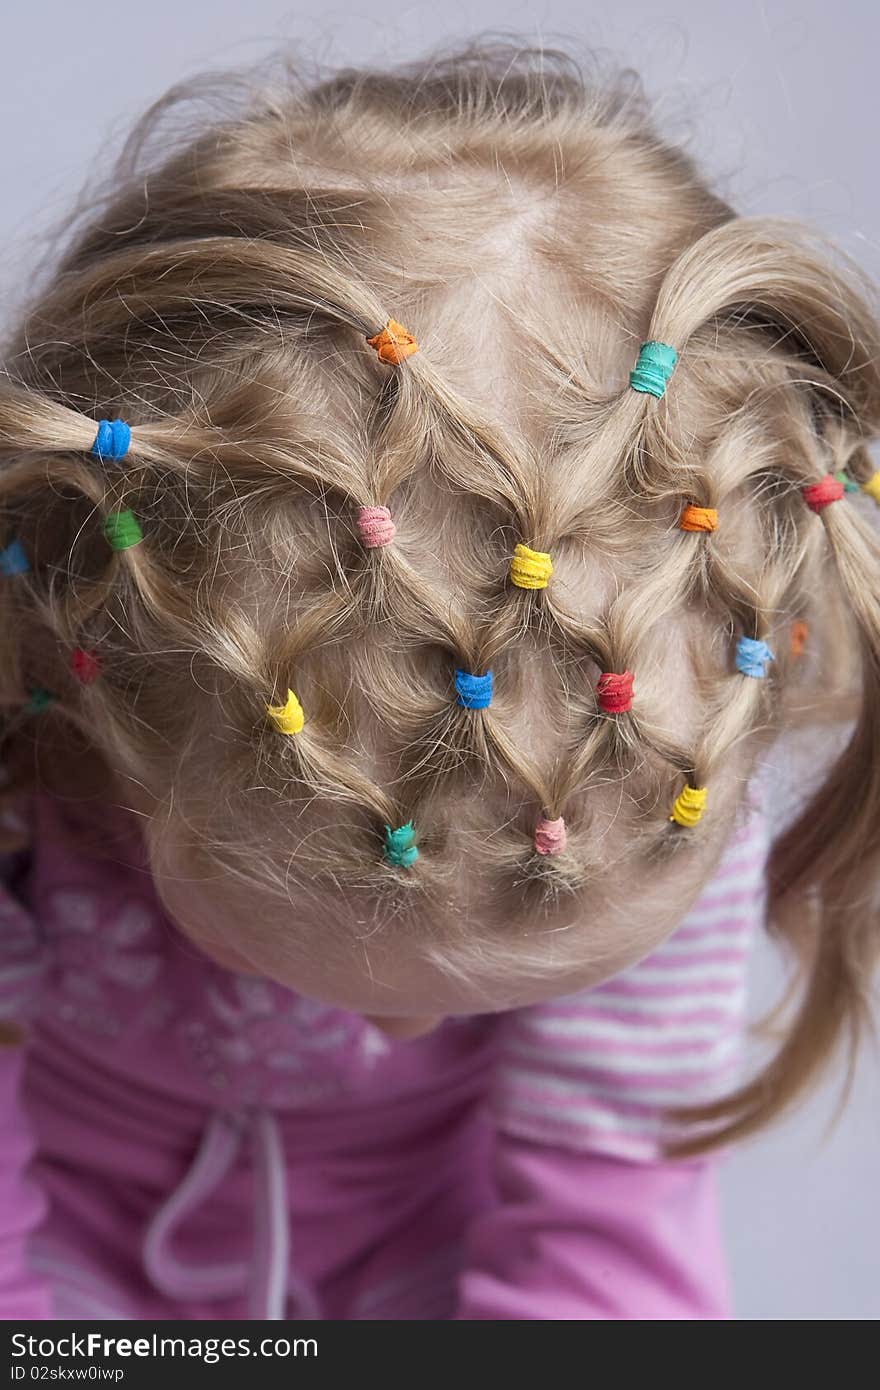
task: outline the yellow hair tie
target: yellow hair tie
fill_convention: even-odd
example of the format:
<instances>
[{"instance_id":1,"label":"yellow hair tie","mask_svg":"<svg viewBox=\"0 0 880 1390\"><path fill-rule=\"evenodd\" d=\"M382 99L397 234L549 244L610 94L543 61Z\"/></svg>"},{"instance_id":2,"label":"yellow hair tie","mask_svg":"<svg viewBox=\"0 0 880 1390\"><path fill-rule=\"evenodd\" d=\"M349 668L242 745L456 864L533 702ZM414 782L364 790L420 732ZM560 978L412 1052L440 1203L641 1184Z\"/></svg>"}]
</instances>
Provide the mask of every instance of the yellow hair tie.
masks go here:
<instances>
[{"instance_id":1,"label":"yellow hair tie","mask_svg":"<svg viewBox=\"0 0 880 1390\"><path fill-rule=\"evenodd\" d=\"M685 827L693 827L700 819L706 803L707 795L707 788L696 788L686 785L675 801L669 819Z\"/></svg>"},{"instance_id":2,"label":"yellow hair tie","mask_svg":"<svg viewBox=\"0 0 880 1390\"><path fill-rule=\"evenodd\" d=\"M876 503L880 506L880 470L877 470L868 481L860 485L863 491L873 498Z\"/></svg>"},{"instance_id":3,"label":"yellow hair tie","mask_svg":"<svg viewBox=\"0 0 880 1390\"><path fill-rule=\"evenodd\" d=\"M301 705L293 691L288 690L286 703L279 706L267 705L267 714L279 732L288 735L294 735L300 732L304 724L304 712Z\"/></svg>"},{"instance_id":4,"label":"yellow hair tie","mask_svg":"<svg viewBox=\"0 0 880 1390\"><path fill-rule=\"evenodd\" d=\"M550 553L534 551L522 543L517 543L510 564L510 577L513 583L523 589L535 590L545 588L553 571Z\"/></svg>"}]
</instances>

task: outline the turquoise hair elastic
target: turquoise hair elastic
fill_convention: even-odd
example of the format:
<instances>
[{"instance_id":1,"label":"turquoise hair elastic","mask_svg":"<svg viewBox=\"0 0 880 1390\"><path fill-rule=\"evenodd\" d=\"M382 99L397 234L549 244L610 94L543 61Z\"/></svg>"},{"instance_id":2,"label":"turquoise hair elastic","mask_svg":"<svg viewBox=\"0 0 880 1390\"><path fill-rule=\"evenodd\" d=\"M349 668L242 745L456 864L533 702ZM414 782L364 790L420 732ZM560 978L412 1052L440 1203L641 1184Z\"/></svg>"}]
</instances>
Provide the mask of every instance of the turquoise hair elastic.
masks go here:
<instances>
[{"instance_id":1,"label":"turquoise hair elastic","mask_svg":"<svg viewBox=\"0 0 880 1390\"><path fill-rule=\"evenodd\" d=\"M469 709L482 709L489 705L492 697L493 683L492 670L487 671L484 675L475 675L456 668L455 675L455 685L458 703L463 707Z\"/></svg>"},{"instance_id":2,"label":"turquoise hair elastic","mask_svg":"<svg viewBox=\"0 0 880 1390\"><path fill-rule=\"evenodd\" d=\"M662 397L677 360L677 351L670 345L657 341L648 341L641 344L636 365L629 375L630 386L637 391L651 394L658 398Z\"/></svg>"},{"instance_id":3,"label":"turquoise hair elastic","mask_svg":"<svg viewBox=\"0 0 880 1390\"><path fill-rule=\"evenodd\" d=\"M411 866L417 858L419 852L414 843L415 835L412 820L395 829L386 824L384 828L385 832L384 856L387 861L394 866L407 868Z\"/></svg>"},{"instance_id":4,"label":"turquoise hair elastic","mask_svg":"<svg viewBox=\"0 0 880 1390\"><path fill-rule=\"evenodd\" d=\"M55 701L56 697L52 692L42 687L31 687L28 692L29 697L25 708L30 713L41 713Z\"/></svg>"},{"instance_id":5,"label":"turquoise hair elastic","mask_svg":"<svg viewBox=\"0 0 880 1390\"><path fill-rule=\"evenodd\" d=\"M90 452L99 459L121 460L126 454L130 445L131 429L128 423L120 419L99 421L96 437Z\"/></svg>"},{"instance_id":6,"label":"turquoise hair elastic","mask_svg":"<svg viewBox=\"0 0 880 1390\"><path fill-rule=\"evenodd\" d=\"M5 577L11 577L18 574L27 572L30 568L28 558L20 541L16 537L4 549L0 550L0 573Z\"/></svg>"},{"instance_id":7,"label":"turquoise hair elastic","mask_svg":"<svg viewBox=\"0 0 880 1390\"><path fill-rule=\"evenodd\" d=\"M741 674L762 680L766 674L765 665L769 662L775 660L774 654L764 641L741 636L738 640L736 646L736 666Z\"/></svg>"}]
</instances>

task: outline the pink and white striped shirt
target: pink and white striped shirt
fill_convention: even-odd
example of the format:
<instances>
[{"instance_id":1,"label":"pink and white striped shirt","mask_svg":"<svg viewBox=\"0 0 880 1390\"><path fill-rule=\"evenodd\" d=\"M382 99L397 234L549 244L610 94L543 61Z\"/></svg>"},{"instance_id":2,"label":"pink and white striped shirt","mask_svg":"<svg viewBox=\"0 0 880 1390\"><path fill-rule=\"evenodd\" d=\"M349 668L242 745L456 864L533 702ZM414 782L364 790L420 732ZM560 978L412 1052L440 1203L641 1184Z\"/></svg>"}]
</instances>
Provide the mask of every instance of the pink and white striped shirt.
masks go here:
<instances>
[{"instance_id":1,"label":"pink and white striped shirt","mask_svg":"<svg viewBox=\"0 0 880 1390\"><path fill-rule=\"evenodd\" d=\"M27 1045L0 1050L0 1316L27 1317L431 1319L444 1318L725 1318L730 1307L715 1206L715 1160L671 1161L662 1159L663 1108L720 1093L734 1079L744 1015L748 942L763 913L764 819L752 807L701 897L667 942L640 963L597 989L512 1013L448 1020L428 1037L393 1043L358 1016L312 1002L266 981L228 972L204 958L162 913L139 843L127 838L111 856L90 857L70 835L73 809L43 796L22 805L32 847L8 862L0 902L0 1017L30 1023Z\"/></svg>"},{"instance_id":2,"label":"pink and white striped shirt","mask_svg":"<svg viewBox=\"0 0 880 1390\"><path fill-rule=\"evenodd\" d=\"M644 960L597 988L537 1008L518 1011L505 1019L503 1057L495 1080L495 1110L498 1121L509 1133L630 1159L656 1158L664 1131L662 1109L720 1095L733 1082L739 1065L746 1004L746 973L752 933L763 913L766 828L763 818L755 814L734 835L714 877L672 936Z\"/></svg>"}]
</instances>

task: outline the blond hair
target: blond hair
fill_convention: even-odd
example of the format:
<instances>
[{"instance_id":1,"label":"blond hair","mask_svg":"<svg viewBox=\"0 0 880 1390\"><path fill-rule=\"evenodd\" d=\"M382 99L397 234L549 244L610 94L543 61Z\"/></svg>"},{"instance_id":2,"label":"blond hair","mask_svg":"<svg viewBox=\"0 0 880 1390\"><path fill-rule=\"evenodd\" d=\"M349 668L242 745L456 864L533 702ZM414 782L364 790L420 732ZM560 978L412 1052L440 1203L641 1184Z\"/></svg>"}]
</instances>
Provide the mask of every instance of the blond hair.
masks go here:
<instances>
[{"instance_id":1,"label":"blond hair","mask_svg":"<svg viewBox=\"0 0 880 1390\"><path fill-rule=\"evenodd\" d=\"M150 163L145 153L188 91L176 91L144 117L7 347L0 401L0 495L4 528L30 555L30 572L2 582L7 747L27 736L21 710L33 686L60 693L52 711L182 815L204 860L285 891L332 893L348 904L380 904L386 930L414 930L425 908L451 902L465 881L480 929L437 929L425 949L465 970L468 946L502 960L511 923L615 893L607 871L639 855L678 853L727 826L732 807L712 802L713 783L745 748L751 760L824 682L823 652L852 673L853 734L807 808L772 848L768 922L797 947L807 976L803 1003L777 1056L755 1080L701 1112L689 1152L751 1132L796 1096L863 1016L867 971L876 950L880 790L880 548L861 499L809 511L801 489L842 468L858 483L874 474L865 446L880 426L880 338L871 287L855 266L807 228L778 218L742 218L708 187L691 159L661 139L630 76L589 77L563 52L477 45L390 71L344 70L322 80L243 81L247 104ZM629 389L628 372L644 339L674 345L680 357L662 399ZM771 679L743 679L730 660L736 635L771 640L777 656ZM98 419L119 416L132 423L130 450L120 464L90 456ZM553 557L553 580L535 591L508 582L517 544ZM450 695L454 668L495 674L488 708L464 712ZM599 674L635 672L633 709L612 718L596 707ZM367 344L392 319L413 332L419 351L390 366ZM360 507L388 507L397 528L393 544L364 548L355 521ZM404 869L381 855L382 830L414 821L420 855ZM143 544L110 552L101 530L107 514L126 507L139 519ZM684 784L708 790L701 825L683 831L668 815ZM306 714L302 730L285 738L264 717L294 689ZM535 854L534 825L564 816L568 839L561 854ZM689 703L676 723L664 702L670 669L691 671ZM74 646L101 654L101 679L78 686L66 665ZM718 510L717 534L689 534L678 526L685 505ZM810 623L810 662L790 657L783 634L800 618ZM535 972L552 959L536 932Z\"/></svg>"}]
</instances>

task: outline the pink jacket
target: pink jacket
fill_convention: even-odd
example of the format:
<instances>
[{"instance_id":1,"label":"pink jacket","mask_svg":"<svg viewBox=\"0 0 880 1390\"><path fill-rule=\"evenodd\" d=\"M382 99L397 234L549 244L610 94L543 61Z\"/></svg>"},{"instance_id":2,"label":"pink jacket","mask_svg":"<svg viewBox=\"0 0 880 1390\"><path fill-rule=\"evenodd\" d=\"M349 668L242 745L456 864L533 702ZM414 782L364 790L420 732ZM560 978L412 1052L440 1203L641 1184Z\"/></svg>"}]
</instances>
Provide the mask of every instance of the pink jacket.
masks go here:
<instances>
[{"instance_id":1,"label":"pink jacket","mask_svg":"<svg viewBox=\"0 0 880 1390\"><path fill-rule=\"evenodd\" d=\"M742 1025L748 940L763 911L764 821L756 807L734 836L719 871L672 937L650 957L598 989L513 1013L449 1020L425 1038L393 1043L360 1018L209 963L162 913L138 843L99 861L71 844L64 804L35 796L22 809L30 825L30 851L8 859L0 902L0 1018L28 1023L27 1045L0 1049L0 1316L8 1318L649 1319L728 1318L731 1313L716 1210L715 1160L662 1161L660 1107L718 1092L733 1080Z\"/></svg>"}]
</instances>

